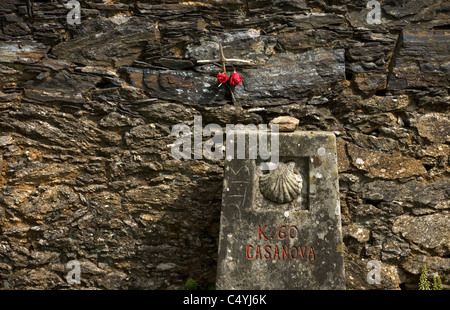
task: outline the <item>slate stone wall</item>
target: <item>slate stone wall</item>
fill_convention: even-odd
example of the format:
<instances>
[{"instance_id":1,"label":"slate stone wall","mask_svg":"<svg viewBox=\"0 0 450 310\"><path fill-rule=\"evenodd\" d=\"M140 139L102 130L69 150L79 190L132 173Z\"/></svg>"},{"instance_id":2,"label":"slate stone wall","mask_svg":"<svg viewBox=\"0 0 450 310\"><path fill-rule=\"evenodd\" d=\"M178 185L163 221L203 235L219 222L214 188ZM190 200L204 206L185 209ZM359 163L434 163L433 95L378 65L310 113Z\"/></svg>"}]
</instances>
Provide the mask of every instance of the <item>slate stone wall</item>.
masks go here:
<instances>
[{"instance_id":1,"label":"slate stone wall","mask_svg":"<svg viewBox=\"0 0 450 310\"><path fill-rule=\"evenodd\" d=\"M448 289L450 283L449 142L450 6L446 0L381 0L381 24L367 23L367 0L258 0L149 1L115 0L81 1L81 25L68 25L66 18L68 11L63 0L1 0L0 13L0 288L27 289L97 288L102 289L178 289L191 277L204 289L215 283L223 173L223 160L175 160L170 152L172 126L181 122L192 126L195 115L202 115L204 124L265 124L279 115L292 115L300 120L299 129L333 131L337 137L347 287L357 289L416 289L423 262L430 273L437 272ZM232 93L224 86L218 88L215 78L221 66L196 64L199 59L216 59L220 42L227 57L251 60L253 64L234 67L245 79ZM66 280L66 262L76 259L81 263L81 284L70 286ZM366 280L369 260L381 261L381 285L369 285Z\"/></svg>"}]
</instances>

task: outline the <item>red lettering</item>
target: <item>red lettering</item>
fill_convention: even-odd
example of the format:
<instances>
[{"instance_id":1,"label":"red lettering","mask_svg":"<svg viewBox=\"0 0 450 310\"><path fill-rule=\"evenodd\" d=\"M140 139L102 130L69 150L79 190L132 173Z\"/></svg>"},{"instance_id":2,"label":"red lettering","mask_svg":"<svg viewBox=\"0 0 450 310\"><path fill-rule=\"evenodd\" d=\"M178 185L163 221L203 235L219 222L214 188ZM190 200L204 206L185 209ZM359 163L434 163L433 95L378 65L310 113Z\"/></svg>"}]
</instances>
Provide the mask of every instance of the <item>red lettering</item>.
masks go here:
<instances>
[{"instance_id":1,"label":"red lettering","mask_svg":"<svg viewBox=\"0 0 450 310\"><path fill-rule=\"evenodd\" d=\"M315 259L315 255L314 251L312 247L310 247L308 255L308 260L311 260L310 258L312 254L312 258L313 256L312 260L313 259Z\"/></svg>"},{"instance_id":2,"label":"red lettering","mask_svg":"<svg viewBox=\"0 0 450 310\"><path fill-rule=\"evenodd\" d=\"M285 259L289 259L289 246L285 246L287 247L283 247L282 250L282 258Z\"/></svg>"},{"instance_id":3,"label":"red lettering","mask_svg":"<svg viewBox=\"0 0 450 310\"><path fill-rule=\"evenodd\" d=\"M303 260L306 252L306 245L302 251L302 248L300 247L298 247L300 252L301 257Z\"/></svg>"},{"instance_id":4,"label":"red lettering","mask_svg":"<svg viewBox=\"0 0 450 310\"><path fill-rule=\"evenodd\" d=\"M280 256L278 246L275 246L275 249L273 257L274 260L277 255L278 260L279 258L280 260Z\"/></svg>"},{"instance_id":5,"label":"red lettering","mask_svg":"<svg viewBox=\"0 0 450 310\"><path fill-rule=\"evenodd\" d=\"M251 260L253 259L253 255L251 256L249 256L249 252L250 248L253 249L253 246L252 245L248 245L246 249L246 255L247 259Z\"/></svg>"},{"instance_id":6,"label":"red lettering","mask_svg":"<svg viewBox=\"0 0 450 310\"><path fill-rule=\"evenodd\" d=\"M298 256L298 251L296 247L292 247L291 250L291 256L293 260L296 260ZM294 258L293 251L294 249L296 254Z\"/></svg>"},{"instance_id":7,"label":"red lettering","mask_svg":"<svg viewBox=\"0 0 450 310\"><path fill-rule=\"evenodd\" d=\"M259 258L262 259L261 249L259 245L256 247L255 260L259 254Z\"/></svg>"},{"instance_id":8,"label":"red lettering","mask_svg":"<svg viewBox=\"0 0 450 310\"><path fill-rule=\"evenodd\" d=\"M261 239L261 235L263 236L266 241L267 239L268 238L264 235L264 231L267 227L267 225L265 225L261 230L261 226L259 224L258 227L258 237L260 241Z\"/></svg>"},{"instance_id":9,"label":"red lettering","mask_svg":"<svg viewBox=\"0 0 450 310\"><path fill-rule=\"evenodd\" d=\"M271 258L271 255L269 251L271 248L271 246L265 246L264 249L266 253L264 254L264 258L267 260Z\"/></svg>"},{"instance_id":10,"label":"red lettering","mask_svg":"<svg viewBox=\"0 0 450 310\"><path fill-rule=\"evenodd\" d=\"M252 245L248 245L246 248L246 257L248 260L259 259L263 258L267 260L274 259L287 259L291 258L293 260L297 260L300 253L301 259L315 260L315 253L313 247L309 247L308 254L306 258L306 246L302 248L303 247L296 247L282 246L281 255L278 246L275 245L273 255L272 254L272 247L268 245L263 247L264 253L263 253L260 245L256 246L256 248ZM254 255L253 253L253 249L255 249Z\"/></svg>"},{"instance_id":11,"label":"red lettering","mask_svg":"<svg viewBox=\"0 0 450 310\"><path fill-rule=\"evenodd\" d=\"M298 230L296 226L291 226L289 229L289 235L290 239L296 239L298 235ZM295 236L292 236L292 235L291 231L294 230L295 234Z\"/></svg>"},{"instance_id":12,"label":"red lettering","mask_svg":"<svg viewBox=\"0 0 450 310\"><path fill-rule=\"evenodd\" d=\"M277 234L278 234L278 238L281 240L287 239L286 238L286 233L280 231L284 228L286 228L286 226L281 226L278 231ZM283 235L284 236L281 236L281 232Z\"/></svg>"}]
</instances>

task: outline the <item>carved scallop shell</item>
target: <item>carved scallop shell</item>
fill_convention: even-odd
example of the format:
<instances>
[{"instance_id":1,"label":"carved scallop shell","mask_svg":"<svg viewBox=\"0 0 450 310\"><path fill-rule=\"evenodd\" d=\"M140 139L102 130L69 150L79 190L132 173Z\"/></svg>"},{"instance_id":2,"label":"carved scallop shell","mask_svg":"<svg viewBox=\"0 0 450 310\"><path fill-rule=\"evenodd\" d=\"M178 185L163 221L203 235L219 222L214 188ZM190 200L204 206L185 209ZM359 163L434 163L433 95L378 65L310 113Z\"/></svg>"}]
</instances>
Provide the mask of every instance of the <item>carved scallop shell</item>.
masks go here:
<instances>
[{"instance_id":1,"label":"carved scallop shell","mask_svg":"<svg viewBox=\"0 0 450 310\"><path fill-rule=\"evenodd\" d=\"M288 203L292 201L298 197L301 193L302 187L302 180L301 176L294 173L293 169L294 163L292 163L289 165L279 162L277 168L268 174L262 175L260 176L259 181L260 192L261 192L263 196L271 201L279 203Z\"/></svg>"}]
</instances>

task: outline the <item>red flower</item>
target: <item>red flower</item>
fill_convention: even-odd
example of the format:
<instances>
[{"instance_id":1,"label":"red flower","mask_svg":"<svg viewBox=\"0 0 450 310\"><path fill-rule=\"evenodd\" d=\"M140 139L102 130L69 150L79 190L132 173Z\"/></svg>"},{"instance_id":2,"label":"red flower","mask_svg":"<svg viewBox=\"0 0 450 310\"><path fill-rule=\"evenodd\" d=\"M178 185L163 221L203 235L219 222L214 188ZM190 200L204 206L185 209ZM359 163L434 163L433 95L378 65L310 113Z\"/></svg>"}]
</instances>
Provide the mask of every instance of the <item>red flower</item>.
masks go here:
<instances>
[{"instance_id":1,"label":"red flower","mask_svg":"<svg viewBox=\"0 0 450 310\"><path fill-rule=\"evenodd\" d=\"M235 86L239 84L243 81L242 77L237 73L233 73L230 78L230 84L231 86Z\"/></svg>"},{"instance_id":2,"label":"red flower","mask_svg":"<svg viewBox=\"0 0 450 310\"><path fill-rule=\"evenodd\" d=\"M218 81L221 83L226 83L228 80L228 75L225 73L219 73L217 76Z\"/></svg>"}]
</instances>

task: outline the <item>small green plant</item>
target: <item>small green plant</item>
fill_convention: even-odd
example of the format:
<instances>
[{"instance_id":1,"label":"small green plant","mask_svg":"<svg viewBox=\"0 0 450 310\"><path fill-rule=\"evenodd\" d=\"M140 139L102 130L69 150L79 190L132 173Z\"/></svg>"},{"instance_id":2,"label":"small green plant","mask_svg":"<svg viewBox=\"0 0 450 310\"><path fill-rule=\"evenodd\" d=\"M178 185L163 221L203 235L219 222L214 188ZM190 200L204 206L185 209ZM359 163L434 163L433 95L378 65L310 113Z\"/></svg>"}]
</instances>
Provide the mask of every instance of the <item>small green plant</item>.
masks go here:
<instances>
[{"instance_id":1,"label":"small green plant","mask_svg":"<svg viewBox=\"0 0 450 310\"><path fill-rule=\"evenodd\" d=\"M442 284L442 282L439 276L433 276L433 282L432 289L435 290L441 290L443 289Z\"/></svg>"},{"instance_id":2,"label":"small green plant","mask_svg":"<svg viewBox=\"0 0 450 310\"><path fill-rule=\"evenodd\" d=\"M186 290L196 290L198 288L198 284L197 283L194 279L190 278L185 282L185 286L184 284Z\"/></svg>"},{"instance_id":3,"label":"small green plant","mask_svg":"<svg viewBox=\"0 0 450 310\"><path fill-rule=\"evenodd\" d=\"M419 290L442 290L442 282L439 276L433 276L433 281L432 285L428 279L428 275L426 265L427 264L423 264L422 272L420 277L419 284Z\"/></svg>"},{"instance_id":4,"label":"small green plant","mask_svg":"<svg viewBox=\"0 0 450 310\"><path fill-rule=\"evenodd\" d=\"M427 278L427 269L425 264L423 264L422 272L420 277L419 284L419 290L430 290L430 284Z\"/></svg>"}]
</instances>

